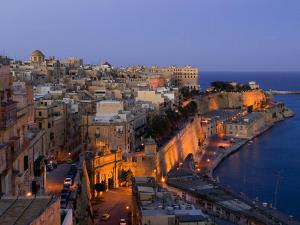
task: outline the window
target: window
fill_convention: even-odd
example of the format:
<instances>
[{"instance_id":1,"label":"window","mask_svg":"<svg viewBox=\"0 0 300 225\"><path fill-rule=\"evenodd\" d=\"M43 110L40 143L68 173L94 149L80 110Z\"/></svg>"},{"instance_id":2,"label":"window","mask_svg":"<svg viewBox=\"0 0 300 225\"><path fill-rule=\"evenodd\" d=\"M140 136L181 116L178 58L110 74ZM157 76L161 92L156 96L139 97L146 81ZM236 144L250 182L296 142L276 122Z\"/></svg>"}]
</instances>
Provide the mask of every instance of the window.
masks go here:
<instances>
[{"instance_id":1,"label":"window","mask_svg":"<svg viewBox=\"0 0 300 225\"><path fill-rule=\"evenodd\" d=\"M40 121L38 124L39 129L42 129L42 123Z\"/></svg>"},{"instance_id":2,"label":"window","mask_svg":"<svg viewBox=\"0 0 300 225\"><path fill-rule=\"evenodd\" d=\"M100 132L99 128L96 128L95 135L96 138L99 138L100 136Z\"/></svg>"},{"instance_id":3,"label":"window","mask_svg":"<svg viewBox=\"0 0 300 225\"><path fill-rule=\"evenodd\" d=\"M24 156L24 170L25 172L28 168L28 162L29 164L28 156Z\"/></svg>"},{"instance_id":4,"label":"window","mask_svg":"<svg viewBox=\"0 0 300 225\"><path fill-rule=\"evenodd\" d=\"M51 124L49 122L48 124L48 128L51 128Z\"/></svg>"},{"instance_id":5,"label":"window","mask_svg":"<svg viewBox=\"0 0 300 225\"><path fill-rule=\"evenodd\" d=\"M39 116L42 116L42 112L40 110L38 113Z\"/></svg>"}]
</instances>

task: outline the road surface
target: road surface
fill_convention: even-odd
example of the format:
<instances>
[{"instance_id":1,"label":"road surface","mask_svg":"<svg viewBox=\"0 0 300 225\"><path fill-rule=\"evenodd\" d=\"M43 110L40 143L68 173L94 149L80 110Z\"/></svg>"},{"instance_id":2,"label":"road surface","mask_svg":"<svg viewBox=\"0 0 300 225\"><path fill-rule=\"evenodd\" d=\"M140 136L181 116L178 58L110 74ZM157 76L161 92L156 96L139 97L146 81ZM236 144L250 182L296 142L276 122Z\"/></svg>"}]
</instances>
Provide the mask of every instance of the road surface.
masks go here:
<instances>
[{"instance_id":1,"label":"road surface","mask_svg":"<svg viewBox=\"0 0 300 225\"><path fill-rule=\"evenodd\" d=\"M63 184L65 176L68 174L71 164L59 164L58 167L50 172L47 172L46 185L46 192L49 193L55 194L59 194L63 188Z\"/></svg>"},{"instance_id":2,"label":"road surface","mask_svg":"<svg viewBox=\"0 0 300 225\"><path fill-rule=\"evenodd\" d=\"M103 202L98 203L94 205L93 206L95 213L95 225L118 225L121 218L126 219L128 225L131 217L131 188L118 188L120 189L110 190L102 194L104 198ZM107 212L109 213L111 217L106 221L101 221L101 215ZM129 206L129 209L126 209L127 206Z\"/></svg>"}]
</instances>

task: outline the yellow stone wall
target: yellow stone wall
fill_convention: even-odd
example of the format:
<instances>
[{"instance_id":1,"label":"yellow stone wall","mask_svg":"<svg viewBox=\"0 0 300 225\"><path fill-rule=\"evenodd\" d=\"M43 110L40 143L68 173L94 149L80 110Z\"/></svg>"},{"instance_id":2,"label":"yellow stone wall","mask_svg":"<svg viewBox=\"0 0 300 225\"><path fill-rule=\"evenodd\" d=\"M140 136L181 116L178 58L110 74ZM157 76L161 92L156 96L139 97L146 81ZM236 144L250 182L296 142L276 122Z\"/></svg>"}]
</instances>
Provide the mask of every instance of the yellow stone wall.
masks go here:
<instances>
[{"instance_id":1,"label":"yellow stone wall","mask_svg":"<svg viewBox=\"0 0 300 225\"><path fill-rule=\"evenodd\" d=\"M266 101L267 99L267 95L261 90L254 90L256 91L240 92L230 92L218 93L204 96L200 96L197 100L198 106L200 113L206 113L215 110L225 108L232 108L245 106L249 106L253 105L253 109L256 109L260 107L261 103Z\"/></svg>"},{"instance_id":2,"label":"yellow stone wall","mask_svg":"<svg viewBox=\"0 0 300 225\"><path fill-rule=\"evenodd\" d=\"M157 155L157 160L156 158L157 165L156 167L158 176L165 176L167 172L174 166L179 163L183 161L187 155L191 153L194 155L196 155L198 148L198 141L204 138L202 129L200 123L200 118L196 118L191 122L184 128L174 137L165 145L160 149Z\"/></svg>"}]
</instances>

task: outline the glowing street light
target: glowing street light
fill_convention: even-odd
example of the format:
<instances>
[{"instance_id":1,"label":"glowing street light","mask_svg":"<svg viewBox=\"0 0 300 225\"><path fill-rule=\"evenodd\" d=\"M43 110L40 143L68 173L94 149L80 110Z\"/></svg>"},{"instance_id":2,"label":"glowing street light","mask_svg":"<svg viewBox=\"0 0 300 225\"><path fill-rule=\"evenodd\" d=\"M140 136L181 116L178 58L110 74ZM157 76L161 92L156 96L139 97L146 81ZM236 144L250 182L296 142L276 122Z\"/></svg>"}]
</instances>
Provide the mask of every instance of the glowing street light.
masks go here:
<instances>
[{"instance_id":1,"label":"glowing street light","mask_svg":"<svg viewBox=\"0 0 300 225\"><path fill-rule=\"evenodd\" d=\"M32 192L27 192L26 195L28 197L32 196Z\"/></svg>"},{"instance_id":2,"label":"glowing street light","mask_svg":"<svg viewBox=\"0 0 300 225\"><path fill-rule=\"evenodd\" d=\"M165 178L163 176L161 179L162 184L163 183L165 183Z\"/></svg>"}]
</instances>

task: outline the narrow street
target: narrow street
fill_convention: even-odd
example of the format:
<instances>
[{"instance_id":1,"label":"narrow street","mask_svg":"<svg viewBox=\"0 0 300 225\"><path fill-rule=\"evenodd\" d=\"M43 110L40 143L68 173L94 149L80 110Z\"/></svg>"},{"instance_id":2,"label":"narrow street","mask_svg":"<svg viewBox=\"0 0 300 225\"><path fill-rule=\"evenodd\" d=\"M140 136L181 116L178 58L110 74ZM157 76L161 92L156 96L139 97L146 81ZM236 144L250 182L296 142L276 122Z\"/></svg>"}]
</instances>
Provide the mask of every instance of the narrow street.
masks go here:
<instances>
[{"instance_id":1,"label":"narrow street","mask_svg":"<svg viewBox=\"0 0 300 225\"><path fill-rule=\"evenodd\" d=\"M71 164L59 164L56 169L53 170L49 172L47 172L47 176L46 191L47 193L58 194L59 194L63 187L63 185L64 179L68 172L70 168Z\"/></svg>"},{"instance_id":2,"label":"narrow street","mask_svg":"<svg viewBox=\"0 0 300 225\"><path fill-rule=\"evenodd\" d=\"M95 225L118 225L120 221L120 219L126 219L127 224L131 224L129 223L131 216L131 188L118 188L120 189L110 190L102 194L104 199L100 202L95 203L93 206L95 213ZM103 213L110 213L110 217L107 221L103 221L102 222L101 217Z\"/></svg>"}]
</instances>

